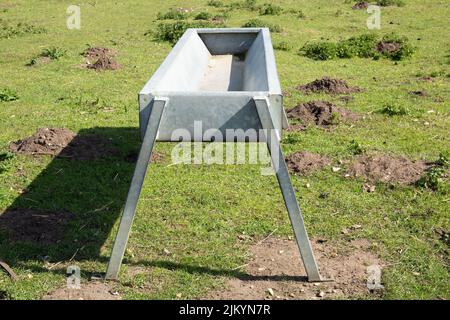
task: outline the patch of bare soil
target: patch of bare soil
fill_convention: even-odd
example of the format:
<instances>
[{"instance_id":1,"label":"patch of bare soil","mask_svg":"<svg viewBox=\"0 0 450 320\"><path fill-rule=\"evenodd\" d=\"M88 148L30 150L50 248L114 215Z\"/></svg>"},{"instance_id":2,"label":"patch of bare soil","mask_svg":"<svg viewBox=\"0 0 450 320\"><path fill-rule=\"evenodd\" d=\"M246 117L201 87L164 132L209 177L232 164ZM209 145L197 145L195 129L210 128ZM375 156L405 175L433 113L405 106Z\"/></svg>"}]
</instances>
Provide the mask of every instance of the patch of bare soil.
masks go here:
<instances>
[{"instance_id":1,"label":"patch of bare soil","mask_svg":"<svg viewBox=\"0 0 450 320\"><path fill-rule=\"evenodd\" d=\"M296 242L292 240L270 238L264 242L253 245L250 249L251 259L245 267L245 274L228 280L224 287L211 292L207 295L206 299L323 299L359 297L370 293L366 286L368 277L367 267L371 265L380 265L380 261L377 256L370 251L371 243L366 240L354 240L343 245L334 245L326 241L311 241L321 273L326 278L334 280L332 282L312 283L307 282L306 273L300 258Z\"/></svg>"},{"instance_id":2,"label":"patch of bare soil","mask_svg":"<svg viewBox=\"0 0 450 320\"><path fill-rule=\"evenodd\" d=\"M305 124L315 124L321 126L328 126L336 124L340 121L353 122L357 120L358 118L357 114L345 109L338 107L330 102L326 101L311 101L299 105L287 111L288 118L299 119Z\"/></svg>"},{"instance_id":3,"label":"patch of bare soil","mask_svg":"<svg viewBox=\"0 0 450 320\"><path fill-rule=\"evenodd\" d=\"M359 2L352 6L352 9L355 10L359 10L368 8L369 4L368 2L362 1L363 2Z\"/></svg>"},{"instance_id":4,"label":"patch of bare soil","mask_svg":"<svg viewBox=\"0 0 450 320\"><path fill-rule=\"evenodd\" d=\"M55 291L50 293L43 297L43 300L121 300L121 296L107 283L98 281L90 281L92 282L82 283L80 289L70 289L66 287L58 289Z\"/></svg>"},{"instance_id":5,"label":"patch of bare soil","mask_svg":"<svg viewBox=\"0 0 450 320\"><path fill-rule=\"evenodd\" d=\"M413 184L419 180L422 175L429 166L425 161L412 161L405 157L399 156L394 157L389 155L374 155L372 156L360 156L352 163L349 166L346 174L355 177L361 177L370 182L374 182L397 183L403 185Z\"/></svg>"},{"instance_id":6,"label":"patch of bare soil","mask_svg":"<svg viewBox=\"0 0 450 320\"><path fill-rule=\"evenodd\" d=\"M388 53L392 53L396 52L401 48L402 44L395 42L384 42L382 41L378 43L376 48L378 52L382 53L383 54Z\"/></svg>"},{"instance_id":7,"label":"patch of bare soil","mask_svg":"<svg viewBox=\"0 0 450 320\"><path fill-rule=\"evenodd\" d=\"M344 94L357 93L362 91L362 89L357 87L353 87L349 86L345 80L339 79L335 79L328 77L324 77L321 79L317 79L312 82L302 86L298 86L297 89L306 93L317 92L322 92L330 94Z\"/></svg>"},{"instance_id":8,"label":"patch of bare soil","mask_svg":"<svg viewBox=\"0 0 450 320\"><path fill-rule=\"evenodd\" d=\"M19 242L31 242L48 245L58 243L63 239L64 229L68 222L74 218L74 215L68 212L60 211L41 211L24 208L19 208L17 209L8 209L0 215L0 229L6 232L11 240Z\"/></svg>"},{"instance_id":9,"label":"patch of bare soil","mask_svg":"<svg viewBox=\"0 0 450 320\"><path fill-rule=\"evenodd\" d=\"M95 71L110 70L115 70L120 69L121 65L117 63L114 59L117 53L116 51L108 48L96 47L90 47L92 48L87 48L83 54L87 61L87 62L84 66L87 68L97 70Z\"/></svg>"},{"instance_id":10,"label":"patch of bare soil","mask_svg":"<svg viewBox=\"0 0 450 320\"><path fill-rule=\"evenodd\" d=\"M286 159L286 163L289 169L294 172L299 173L303 175L316 171L330 164L331 163L330 159L320 155L304 151L300 151L289 155Z\"/></svg>"},{"instance_id":11,"label":"patch of bare soil","mask_svg":"<svg viewBox=\"0 0 450 320\"><path fill-rule=\"evenodd\" d=\"M305 131L307 128L307 126L302 124L292 124L294 125L289 125L289 127L285 130L288 132L294 132Z\"/></svg>"},{"instance_id":12,"label":"patch of bare soil","mask_svg":"<svg viewBox=\"0 0 450 320\"><path fill-rule=\"evenodd\" d=\"M111 145L111 141L102 136L93 134L85 135L77 135L68 129L60 128L40 128L36 133L29 137L11 143L9 147L11 152L30 155L50 155L77 160L93 160L109 156L113 156L119 154L118 150Z\"/></svg>"},{"instance_id":13,"label":"patch of bare soil","mask_svg":"<svg viewBox=\"0 0 450 320\"><path fill-rule=\"evenodd\" d=\"M424 97L428 96L428 92L425 90L416 90L412 91L409 91L409 94L419 96Z\"/></svg>"}]
</instances>

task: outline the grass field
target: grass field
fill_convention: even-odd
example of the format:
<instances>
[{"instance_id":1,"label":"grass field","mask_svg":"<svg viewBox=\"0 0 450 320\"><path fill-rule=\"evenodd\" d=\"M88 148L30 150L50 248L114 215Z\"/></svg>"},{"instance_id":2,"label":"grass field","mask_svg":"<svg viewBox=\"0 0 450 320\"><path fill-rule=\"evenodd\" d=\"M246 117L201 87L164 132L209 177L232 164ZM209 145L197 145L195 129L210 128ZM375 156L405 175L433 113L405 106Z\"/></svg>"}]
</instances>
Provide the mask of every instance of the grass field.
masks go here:
<instances>
[{"instance_id":1,"label":"grass field","mask_svg":"<svg viewBox=\"0 0 450 320\"><path fill-rule=\"evenodd\" d=\"M353 125L341 124L330 130L312 127L301 133L288 133L282 147L286 154L304 150L328 156L335 162L354 158L349 146L354 139L370 154L383 153L433 161L450 149L450 80L449 3L442 0L404 0L405 5L383 7L381 11L381 30L366 30L366 10L351 10L354 2L334 0L280 0L275 3L285 10L278 15L259 15L258 11L239 8L231 10L224 22L228 27L239 27L255 17L283 29L271 35L274 44L286 43L287 50L276 50L277 66L287 109L313 99L328 100L366 116ZM64 127L78 133L94 133L107 137L125 154L139 149L137 94L173 47L171 43L156 40L153 34L158 25L157 14L178 7L193 8L192 16L203 11L219 15L223 9L207 5L207 1L81 1L81 30L68 30L66 24L68 1L0 1L0 90L8 89L17 94L18 100L0 102L0 152L6 152L10 142L29 136L41 127ZM292 232L275 176L260 176L260 165L169 165L169 161L150 165L120 278L115 287L126 299L166 299L202 297L212 288L220 286L236 267L243 265L248 245L276 230L275 236L286 237ZM19 281L13 283L4 272L0 272L0 299L39 299L48 292L65 285L66 266L80 265L84 281L105 270L134 165L117 157L93 161L73 161L61 158L16 155L2 158L0 170L0 212L16 208L70 211L77 217L69 224L61 242L50 246L11 241L5 233L0 233L0 257L18 273ZM361 179L348 179L328 168L304 177L291 176L310 235L338 242L350 238L364 238L374 242L373 249L387 264L383 269L384 299L450 299L450 277L448 267L448 240L442 240L435 230L450 230L448 187L435 191L425 188L378 183L374 193L363 192ZM411 58L400 60L357 58L316 61L297 53L306 42L322 40L337 41L369 32L382 36L392 32L408 37L415 51ZM345 104L336 96L322 94L305 95L294 88L326 75L347 80L350 84L366 89ZM119 70L99 72L80 67L83 62L82 52L89 46L109 47L117 51L117 60L122 66ZM65 53L46 63L27 66L42 50L58 47ZM408 108L407 114L390 116L376 112L388 104ZM156 151L170 156L172 144L156 143ZM342 234L341 230L356 223L363 227L350 234ZM426 89L428 97L417 97L408 92ZM241 234L250 235L250 241L238 241ZM147 271L136 274L137 267Z\"/></svg>"}]
</instances>

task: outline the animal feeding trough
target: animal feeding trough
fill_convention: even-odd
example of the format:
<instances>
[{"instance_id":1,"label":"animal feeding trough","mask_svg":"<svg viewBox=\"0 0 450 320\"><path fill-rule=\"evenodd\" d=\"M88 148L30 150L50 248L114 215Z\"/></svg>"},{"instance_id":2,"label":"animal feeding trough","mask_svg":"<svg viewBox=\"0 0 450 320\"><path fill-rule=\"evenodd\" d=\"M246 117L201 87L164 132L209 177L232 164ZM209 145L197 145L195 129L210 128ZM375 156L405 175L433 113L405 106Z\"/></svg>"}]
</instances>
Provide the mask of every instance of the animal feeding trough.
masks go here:
<instances>
[{"instance_id":1,"label":"animal feeding trough","mask_svg":"<svg viewBox=\"0 0 450 320\"><path fill-rule=\"evenodd\" d=\"M290 219L309 281L322 281L314 256L299 207L280 146L281 132L288 125L282 102L282 95L277 73L274 53L268 28L223 28L221 29L188 29L177 43L166 59L139 93L139 119L142 144L106 274L106 279L117 279L125 250L140 193L155 141L180 141L174 132L181 129L189 133L189 142L203 142L215 140L206 133L212 130L221 134L225 142L266 142ZM226 136L229 129L255 130L258 134L250 136ZM201 123L201 134L196 132L195 123Z\"/></svg>"}]
</instances>

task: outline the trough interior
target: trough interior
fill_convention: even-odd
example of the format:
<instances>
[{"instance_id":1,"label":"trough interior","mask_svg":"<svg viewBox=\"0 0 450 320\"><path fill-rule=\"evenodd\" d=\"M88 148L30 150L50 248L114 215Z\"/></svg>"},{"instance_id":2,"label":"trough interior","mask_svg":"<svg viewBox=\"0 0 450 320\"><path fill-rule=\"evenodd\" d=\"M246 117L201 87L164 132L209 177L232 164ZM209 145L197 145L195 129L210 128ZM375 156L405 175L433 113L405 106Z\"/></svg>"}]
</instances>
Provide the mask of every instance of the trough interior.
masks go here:
<instances>
[{"instance_id":1,"label":"trough interior","mask_svg":"<svg viewBox=\"0 0 450 320\"><path fill-rule=\"evenodd\" d=\"M263 36L261 32L235 33L209 33L193 32L166 70L156 87L157 90L166 91L210 91L217 92L240 91L268 91L268 84Z\"/></svg>"}]
</instances>

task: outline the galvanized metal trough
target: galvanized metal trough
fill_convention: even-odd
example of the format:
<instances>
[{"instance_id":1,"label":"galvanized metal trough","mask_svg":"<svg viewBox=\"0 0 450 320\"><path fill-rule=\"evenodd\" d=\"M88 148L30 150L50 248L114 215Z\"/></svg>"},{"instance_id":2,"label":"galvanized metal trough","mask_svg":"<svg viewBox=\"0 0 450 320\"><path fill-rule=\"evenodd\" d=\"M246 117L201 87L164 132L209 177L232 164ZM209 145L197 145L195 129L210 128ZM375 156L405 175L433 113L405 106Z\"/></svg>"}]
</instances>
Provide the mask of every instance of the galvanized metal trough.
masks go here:
<instances>
[{"instance_id":1,"label":"galvanized metal trough","mask_svg":"<svg viewBox=\"0 0 450 320\"><path fill-rule=\"evenodd\" d=\"M155 141L179 141L174 132L181 129L189 133L189 140L194 142L211 141L211 137L204 133L213 130L222 134L224 141L239 142L267 142L272 161L289 215L309 281L322 281L299 208L280 146L281 132L288 125L283 106L282 97L269 30L265 28L223 29L188 29L177 43L166 59L139 93L139 111L140 132L143 140L137 163L106 274L106 279L117 279L128 239L137 204L152 150ZM227 129L257 130L258 134L254 136L240 136L227 137ZM201 133L193 129L196 122L201 122Z\"/></svg>"}]
</instances>

